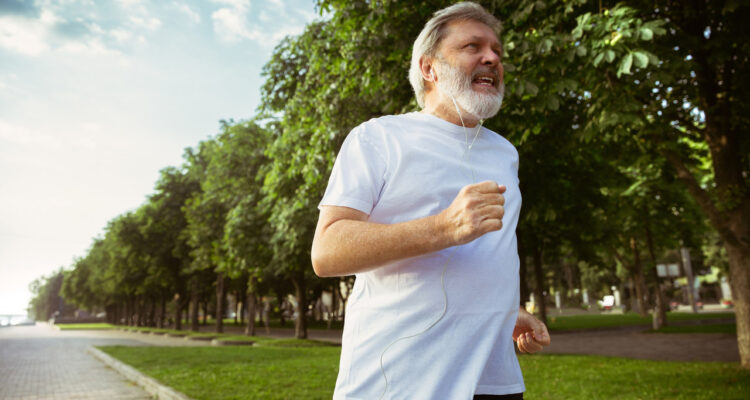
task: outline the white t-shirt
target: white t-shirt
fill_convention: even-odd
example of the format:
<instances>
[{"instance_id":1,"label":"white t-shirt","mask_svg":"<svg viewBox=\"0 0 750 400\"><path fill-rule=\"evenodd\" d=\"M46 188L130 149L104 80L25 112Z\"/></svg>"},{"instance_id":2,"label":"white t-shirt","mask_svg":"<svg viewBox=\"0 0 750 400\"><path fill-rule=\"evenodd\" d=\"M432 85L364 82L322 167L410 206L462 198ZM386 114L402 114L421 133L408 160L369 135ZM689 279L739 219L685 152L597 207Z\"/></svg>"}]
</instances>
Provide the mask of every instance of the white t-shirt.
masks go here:
<instances>
[{"instance_id":1,"label":"white t-shirt","mask_svg":"<svg viewBox=\"0 0 750 400\"><path fill-rule=\"evenodd\" d=\"M471 399L474 394L506 394L523 392L525 388L511 337L519 307L519 264L515 231L521 206L521 197L518 185L518 153L507 140L482 127L466 159L466 141L472 141L477 128L463 128L423 112L373 119L353 129L344 142L333 169L325 195L320 204L349 207L367 213L371 222L391 224L437 214L449 206L463 186L488 180L507 186L503 229L485 235L467 244L395 262L358 275L347 306L339 373L333 399L380 399L386 385L380 365L381 356L389 385L383 399ZM415 337L399 340L423 331L438 319L447 305L440 280L445 268L444 281L448 307L445 316L429 330Z\"/></svg>"}]
</instances>

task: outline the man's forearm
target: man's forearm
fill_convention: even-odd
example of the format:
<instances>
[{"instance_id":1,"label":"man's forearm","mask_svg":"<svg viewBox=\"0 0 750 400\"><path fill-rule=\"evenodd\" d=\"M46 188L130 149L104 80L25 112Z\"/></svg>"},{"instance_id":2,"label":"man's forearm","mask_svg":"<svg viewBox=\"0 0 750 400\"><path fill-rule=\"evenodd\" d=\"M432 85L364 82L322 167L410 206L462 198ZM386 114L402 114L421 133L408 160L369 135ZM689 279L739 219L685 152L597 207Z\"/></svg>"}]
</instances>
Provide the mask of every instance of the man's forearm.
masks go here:
<instances>
[{"instance_id":1,"label":"man's forearm","mask_svg":"<svg viewBox=\"0 0 750 400\"><path fill-rule=\"evenodd\" d=\"M369 216L363 212L350 208L338 206L326 206L322 208L312 247L312 259L314 271L320 276L344 276L366 271L394 261L425 254L453 246L467 243L489 232L501 229L502 223L505 187L489 180L476 184L468 185L461 189L449 207L438 214L396 224L381 224L369 222Z\"/></svg>"},{"instance_id":2,"label":"man's forearm","mask_svg":"<svg viewBox=\"0 0 750 400\"><path fill-rule=\"evenodd\" d=\"M440 250L453 245L442 228L439 215L436 215L396 224L382 224L346 219L338 220L326 227L324 234L317 234L312 249L312 261L316 274L324 277L349 275L373 269L393 261L421 255Z\"/></svg>"}]
</instances>

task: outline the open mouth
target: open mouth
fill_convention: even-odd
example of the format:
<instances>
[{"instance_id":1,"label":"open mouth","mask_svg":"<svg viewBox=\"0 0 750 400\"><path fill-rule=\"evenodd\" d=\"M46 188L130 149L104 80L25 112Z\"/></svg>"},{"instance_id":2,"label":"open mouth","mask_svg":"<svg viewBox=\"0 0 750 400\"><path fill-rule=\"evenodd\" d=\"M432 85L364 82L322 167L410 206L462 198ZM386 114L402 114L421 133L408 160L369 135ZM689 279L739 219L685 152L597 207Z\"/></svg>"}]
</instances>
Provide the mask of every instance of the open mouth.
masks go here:
<instances>
[{"instance_id":1,"label":"open mouth","mask_svg":"<svg viewBox=\"0 0 750 400\"><path fill-rule=\"evenodd\" d=\"M485 87L496 88L497 79L494 77L495 76L482 74L482 75L477 76L473 79L472 83L475 84Z\"/></svg>"}]
</instances>

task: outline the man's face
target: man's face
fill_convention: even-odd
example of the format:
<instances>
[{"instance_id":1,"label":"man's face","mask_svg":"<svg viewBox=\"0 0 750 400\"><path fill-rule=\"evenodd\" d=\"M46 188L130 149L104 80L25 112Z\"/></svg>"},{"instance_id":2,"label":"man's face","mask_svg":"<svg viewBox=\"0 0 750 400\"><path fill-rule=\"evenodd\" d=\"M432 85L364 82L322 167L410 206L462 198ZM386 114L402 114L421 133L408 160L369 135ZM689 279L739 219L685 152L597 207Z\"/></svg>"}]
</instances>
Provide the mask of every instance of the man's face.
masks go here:
<instances>
[{"instance_id":1,"label":"man's face","mask_svg":"<svg viewBox=\"0 0 750 400\"><path fill-rule=\"evenodd\" d=\"M436 84L439 91L453 97L463 109L481 120L495 115L500 107L504 93L503 72L501 61L502 48L497 37L491 28L482 23L475 21L454 21L448 25L447 34L440 45L437 59L434 66L438 76Z\"/></svg>"}]
</instances>

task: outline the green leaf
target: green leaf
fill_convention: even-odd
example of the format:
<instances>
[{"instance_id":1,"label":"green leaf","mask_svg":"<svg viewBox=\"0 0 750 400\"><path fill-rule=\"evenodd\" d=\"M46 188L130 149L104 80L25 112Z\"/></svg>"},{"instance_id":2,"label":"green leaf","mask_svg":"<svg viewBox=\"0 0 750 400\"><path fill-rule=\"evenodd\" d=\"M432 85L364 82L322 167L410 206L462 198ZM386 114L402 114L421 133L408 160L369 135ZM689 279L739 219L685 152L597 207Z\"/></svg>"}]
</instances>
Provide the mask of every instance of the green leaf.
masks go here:
<instances>
[{"instance_id":1,"label":"green leaf","mask_svg":"<svg viewBox=\"0 0 750 400\"><path fill-rule=\"evenodd\" d=\"M658 65L659 63L659 58L655 55L654 54L647 51L642 51L648 58L650 64L654 65Z\"/></svg>"},{"instance_id":2,"label":"green leaf","mask_svg":"<svg viewBox=\"0 0 750 400\"><path fill-rule=\"evenodd\" d=\"M593 61L594 68L595 67L596 67L600 64L604 57L605 53L603 52L602 52L598 54L597 55Z\"/></svg>"},{"instance_id":3,"label":"green leaf","mask_svg":"<svg viewBox=\"0 0 750 400\"><path fill-rule=\"evenodd\" d=\"M573 61L575 57L576 51L575 49L571 49L567 51L566 50L565 57L566 61L569 62L573 62Z\"/></svg>"},{"instance_id":4,"label":"green leaf","mask_svg":"<svg viewBox=\"0 0 750 400\"><path fill-rule=\"evenodd\" d=\"M635 65L638 68L645 68L648 64L649 60L647 55L643 52L639 51L632 52Z\"/></svg>"},{"instance_id":5,"label":"green leaf","mask_svg":"<svg viewBox=\"0 0 750 400\"><path fill-rule=\"evenodd\" d=\"M557 111L559 108L559 101L557 97L557 96L552 95L547 98L547 108L548 108L552 111Z\"/></svg>"},{"instance_id":6,"label":"green leaf","mask_svg":"<svg viewBox=\"0 0 750 400\"><path fill-rule=\"evenodd\" d=\"M538 87L534 84L528 81L526 81L525 84L525 91L533 96L536 96L539 91Z\"/></svg>"},{"instance_id":7,"label":"green leaf","mask_svg":"<svg viewBox=\"0 0 750 400\"><path fill-rule=\"evenodd\" d=\"M622 193L623 196L628 196L632 195L635 190L645 182L643 180L639 180L639 181L634 182L631 186Z\"/></svg>"},{"instance_id":8,"label":"green leaf","mask_svg":"<svg viewBox=\"0 0 750 400\"><path fill-rule=\"evenodd\" d=\"M609 49L605 51L605 58L608 63L610 63L614 60L616 55L614 51Z\"/></svg>"},{"instance_id":9,"label":"green leaf","mask_svg":"<svg viewBox=\"0 0 750 400\"><path fill-rule=\"evenodd\" d=\"M642 27L640 30L641 39L647 41L648 41L652 40L653 36L653 31L650 29L646 27Z\"/></svg>"},{"instance_id":10,"label":"green leaf","mask_svg":"<svg viewBox=\"0 0 750 400\"><path fill-rule=\"evenodd\" d=\"M632 53L628 53L621 61L617 72L617 76L618 78L623 74L627 74L627 75L631 74L631 68L633 60L633 55Z\"/></svg>"},{"instance_id":11,"label":"green leaf","mask_svg":"<svg viewBox=\"0 0 750 400\"><path fill-rule=\"evenodd\" d=\"M581 45L579 45L576 49L576 54L580 57L582 57L586 55L587 54L587 50L585 46Z\"/></svg>"}]
</instances>

